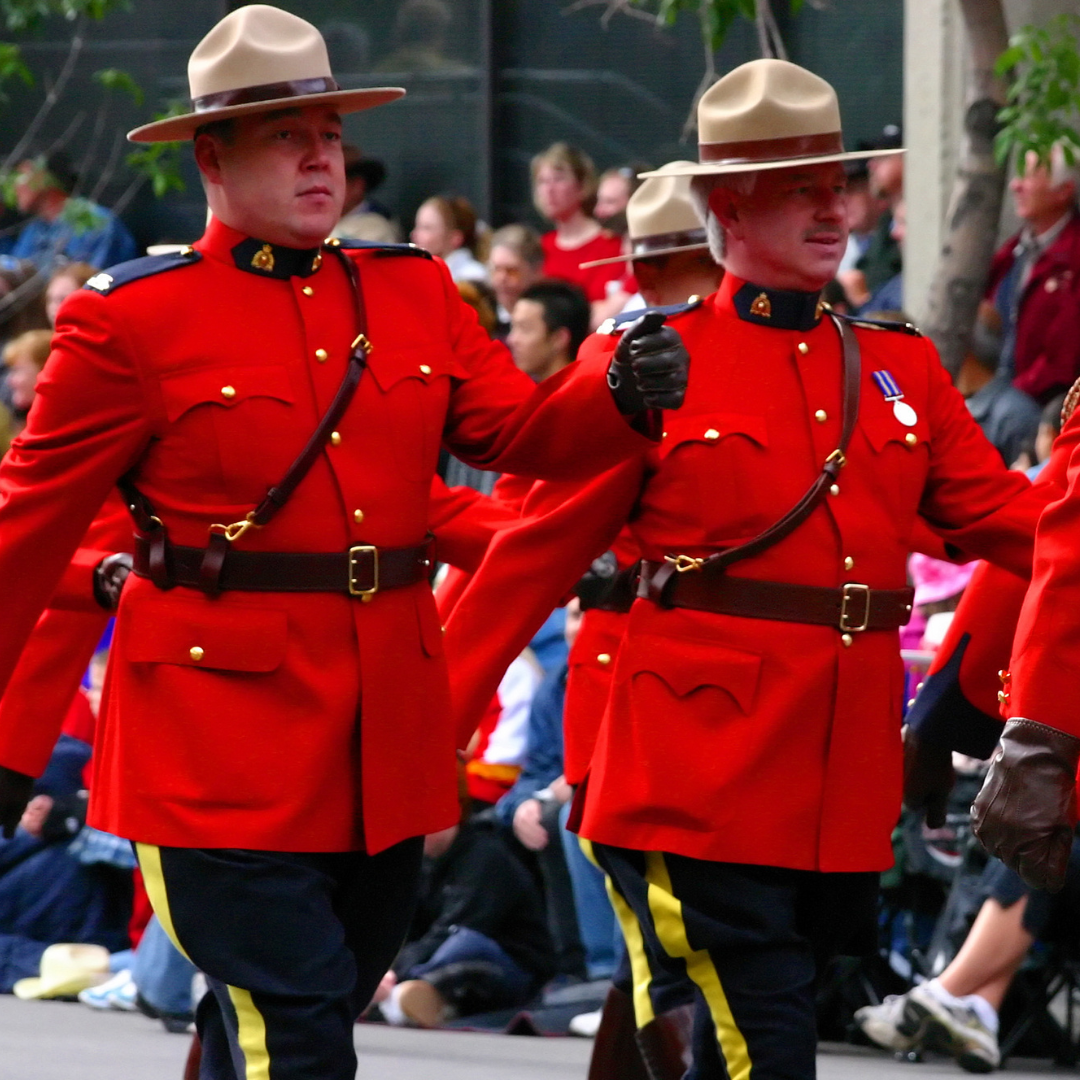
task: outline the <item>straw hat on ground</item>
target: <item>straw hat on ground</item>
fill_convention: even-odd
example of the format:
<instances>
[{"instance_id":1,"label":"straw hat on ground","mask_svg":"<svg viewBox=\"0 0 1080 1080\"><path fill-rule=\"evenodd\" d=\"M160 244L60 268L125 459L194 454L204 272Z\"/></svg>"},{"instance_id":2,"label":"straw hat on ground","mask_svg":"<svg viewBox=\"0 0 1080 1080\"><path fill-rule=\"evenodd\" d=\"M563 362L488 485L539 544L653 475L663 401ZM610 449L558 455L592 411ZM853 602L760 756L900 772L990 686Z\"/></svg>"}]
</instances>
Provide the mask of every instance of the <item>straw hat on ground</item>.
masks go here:
<instances>
[{"instance_id":1,"label":"straw hat on ground","mask_svg":"<svg viewBox=\"0 0 1080 1080\"><path fill-rule=\"evenodd\" d=\"M717 81L702 97L698 105L699 163L685 163L675 173L688 176L731 173L784 168L800 163L814 164L874 157L902 152L896 148L844 151L837 94L830 84L811 72L787 61L763 58L739 66ZM660 171L640 174L649 178L660 175Z\"/></svg>"},{"instance_id":2,"label":"straw hat on ground","mask_svg":"<svg viewBox=\"0 0 1080 1080\"><path fill-rule=\"evenodd\" d=\"M128 133L129 141L147 143L192 139L197 128L209 122L284 108L328 104L344 115L384 104L405 95L403 88L387 87L343 90L332 76L325 42L317 29L306 21L281 9L260 3L237 8L215 25L196 47L187 65L193 112L143 125Z\"/></svg>"},{"instance_id":3,"label":"straw hat on ground","mask_svg":"<svg viewBox=\"0 0 1080 1080\"><path fill-rule=\"evenodd\" d=\"M25 1000L66 997L75 998L80 991L104 982L110 977L110 954L103 946L89 944L62 944L49 945L42 954L39 967L40 976L18 980L12 989L15 996Z\"/></svg>"},{"instance_id":4,"label":"straw hat on ground","mask_svg":"<svg viewBox=\"0 0 1080 1080\"><path fill-rule=\"evenodd\" d=\"M631 249L630 253L580 264L580 269L708 248L706 234L692 202L690 192L690 178L680 170L694 166L693 162L678 161L667 164L649 175L629 200L626 211Z\"/></svg>"}]
</instances>

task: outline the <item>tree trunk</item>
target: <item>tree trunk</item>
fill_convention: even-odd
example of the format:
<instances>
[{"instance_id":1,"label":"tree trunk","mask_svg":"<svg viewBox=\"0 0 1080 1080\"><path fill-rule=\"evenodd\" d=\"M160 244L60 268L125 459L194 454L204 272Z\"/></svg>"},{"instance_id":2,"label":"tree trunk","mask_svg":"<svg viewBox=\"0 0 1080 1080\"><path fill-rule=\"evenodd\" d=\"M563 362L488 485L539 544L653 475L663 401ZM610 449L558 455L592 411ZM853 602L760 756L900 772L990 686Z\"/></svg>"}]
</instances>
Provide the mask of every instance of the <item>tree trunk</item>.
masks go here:
<instances>
[{"instance_id":1,"label":"tree trunk","mask_svg":"<svg viewBox=\"0 0 1080 1080\"><path fill-rule=\"evenodd\" d=\"M1005 84L993 74L993 64L1009 43L1001 0L959 0L970 48L972 67L969 80L964 142L947 218L946 237L931 287L923 328L937 347L946 370L955 377L969 349L979 303L982 298L995 245L1004 190L1005 170L994 160L993 141L998 127L995 115L1005 101Z\"/></svg>"}]
</instances>

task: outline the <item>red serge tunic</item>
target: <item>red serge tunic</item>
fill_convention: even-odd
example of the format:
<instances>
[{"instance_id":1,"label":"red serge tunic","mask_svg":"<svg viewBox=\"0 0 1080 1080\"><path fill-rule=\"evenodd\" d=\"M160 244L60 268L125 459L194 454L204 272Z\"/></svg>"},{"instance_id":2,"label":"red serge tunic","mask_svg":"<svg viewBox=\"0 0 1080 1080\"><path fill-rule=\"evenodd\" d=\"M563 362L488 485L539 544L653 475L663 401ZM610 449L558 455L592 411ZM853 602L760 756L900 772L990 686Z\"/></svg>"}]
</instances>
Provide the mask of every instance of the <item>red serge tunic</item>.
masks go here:
<instances>
[{"instance_id":1,"label":"red serge tunic","mask_svg":"<svg viewBox=\"0 0 1080 1080\"><path fill-rule=\"evenodd\" d=\"M891 865L890 833L899 810L901 787L900 722L903 675L895 631L866 631L846 642L838 628L671 609L638 599L629 617L586 787L581 832L592 840L642 850L659 850L707 859L829 871L872 871ZM484 578L513 575L512 565L496 567L499 552L508 553L521 587L508 618L544 607L528 595L549 577L555 590L627 521L645 558L705 554L745 541L779 519L802 496L839 440L841 419L841 353L838 332L828 319L800 332L738 315L734 297L744 284L730 275L705 305L671 320L692 354L690 384L683 409L668 416L661 445L590 483L547 516L525 522L548 547L514 545L513 528L500 534L447 627L460 713L476 709L470 664L483 663L463 649L484 610ZM836 587L852 581L887 590L905 586L905 564L918 515L950 543L1024 574L1029 563L1033 528L1042 500L1022 475L1008 472L970 416L927 340L900 332L856 328L862 354L861 408L837 490L790 536L758 557L736 564L729 573L770 581ZM913 427L903 425L871 376L888 370L918 417ZM618 338L596 336L588 340L578 361L584 372L604 368ZM567 517L575 510L589 528L574 529Z\"/></svg>"},{"instance_id":2,"label":"red serge tunic","mask_svg":"<svg viewBox=\"0 0 1080 1080\"><path fill-rule=\"evenodd\" d=\"M427 583L382 592L366 605L339 593L225 593L214 600L182 586L165 592L134 576L123 593L98 737L91 824L131 839L164 845L324 851L382 848L456 820L455 766L441 625ZM88 524L117 478L129 470L178 544L205 546L210 524L241 519L283 475L337 392L356 329L348 276L330 250L303 277L262 273L246 251L253 241L214 221L187 265L99 292L87 287L67 301L26 429L0 468L0 572L20 585L10 591L0 634L0 688L6 685L21 648ZM474 466L573 477L604 467L645 445L616 410L603 380L572 369L536 388L479 326L441 263L397 253L349 251L360 273L374 352L334 444L328 445L289 504L267 528L247 533L238 545L252 551L343 551L354 543L403 548L421 543L429 524L429 491L441 440ZM12 725L1 725L0 764L35 775L44 764L39 744Z\"/></svg>"}]
</instances>

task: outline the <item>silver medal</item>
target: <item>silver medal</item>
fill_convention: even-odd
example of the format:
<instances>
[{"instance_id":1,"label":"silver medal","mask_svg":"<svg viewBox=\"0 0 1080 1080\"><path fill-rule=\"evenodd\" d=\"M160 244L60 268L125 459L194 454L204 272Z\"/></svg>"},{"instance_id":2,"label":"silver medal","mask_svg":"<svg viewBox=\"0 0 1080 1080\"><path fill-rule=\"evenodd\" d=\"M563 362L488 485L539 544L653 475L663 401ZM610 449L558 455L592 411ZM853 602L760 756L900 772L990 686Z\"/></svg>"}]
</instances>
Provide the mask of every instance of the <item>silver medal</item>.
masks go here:
<instances>
[{"instance_id":1,"label":"silver medal","mask_svg":"<svg viewBox=\"0 0 1080 1080\"><path fill-rule=\"evenodd\" d=\"M907 427L911 427L915 425L917 421L917 415L914 409L904 401L900 400L896 400L893 404L893 409L894 415L899 422Z\"/></svg>"}]
</instances>

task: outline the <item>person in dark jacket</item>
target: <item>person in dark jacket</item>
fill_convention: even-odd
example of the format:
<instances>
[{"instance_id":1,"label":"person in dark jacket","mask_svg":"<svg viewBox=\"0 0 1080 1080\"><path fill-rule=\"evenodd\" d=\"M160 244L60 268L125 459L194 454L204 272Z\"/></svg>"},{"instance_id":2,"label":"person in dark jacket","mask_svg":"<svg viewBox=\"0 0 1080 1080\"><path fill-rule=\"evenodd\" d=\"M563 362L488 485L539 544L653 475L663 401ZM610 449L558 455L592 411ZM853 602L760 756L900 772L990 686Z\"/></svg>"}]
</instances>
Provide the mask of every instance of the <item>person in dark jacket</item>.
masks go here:
<instances>
[{"instance_id":1,"label":"person in dark jacket","mask_svg":"<svg viewBox=\"0 0 1080 1080\"><path fill-rule=\"evenodd\" d=\"M540 893L530 873L514 854L500 832L481 822L463 824L425 838L425 883L409 940L400 952L382 986L393 985L388 997L381 1002L382 1015L391 1023L436 1027L455 1017L525 1005L556 969Z\"/></svg>"}]
</instances>

